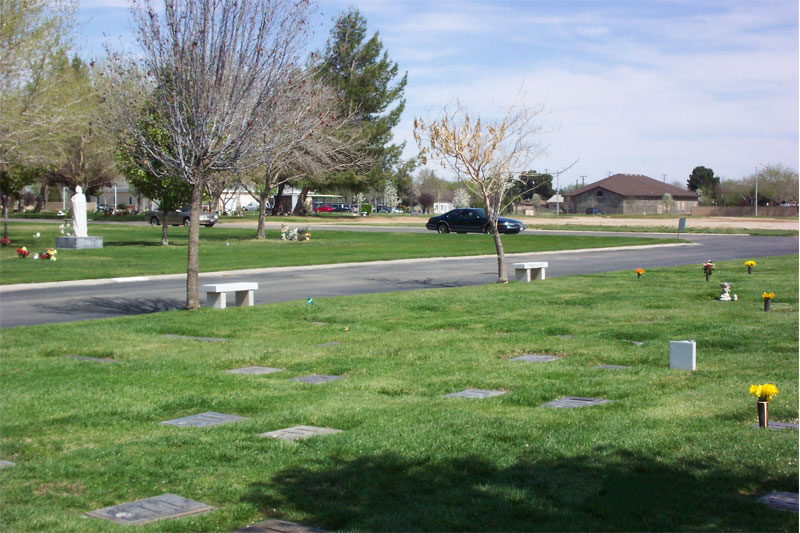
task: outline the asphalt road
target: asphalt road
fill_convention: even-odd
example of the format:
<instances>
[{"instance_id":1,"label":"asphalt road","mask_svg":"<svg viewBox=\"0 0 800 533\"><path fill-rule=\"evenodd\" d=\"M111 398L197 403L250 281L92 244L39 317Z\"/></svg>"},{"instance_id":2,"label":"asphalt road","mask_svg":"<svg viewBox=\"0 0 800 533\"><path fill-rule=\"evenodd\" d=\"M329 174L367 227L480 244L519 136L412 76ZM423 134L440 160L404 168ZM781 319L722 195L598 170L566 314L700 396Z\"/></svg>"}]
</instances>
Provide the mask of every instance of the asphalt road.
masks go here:
<instances>
[{"instance_id":1,"label":"asphalt road","mask_svg":"<svg viewBox=\"0 0 800 533\"><path fill-rule=\"evenodd\" d=\"M201 283L232 281L254 281L259 283L259 290L255 292L255 304L337 296L478 285L496 282L497 271L496 256L467 258L443 258L305 267L291 267L225 273L201 274ZM0 327L4 328L149 313L182 308L185 301L185 275L177 275L115 281L109 280L52 284L24 288L0 287ZM598 250L508 255L509 279L513 279L512 262L537 260L548 261L547 277L694 264L699 265L707 259L717 261L798 253L798 237L763 237L739 235L710 235L688 234L684 245L620 250ZM418 228L381 228L377 231L418 231ZM652 234L637 234L646 237L661 236Z\"/></svg>"}]
</instances>

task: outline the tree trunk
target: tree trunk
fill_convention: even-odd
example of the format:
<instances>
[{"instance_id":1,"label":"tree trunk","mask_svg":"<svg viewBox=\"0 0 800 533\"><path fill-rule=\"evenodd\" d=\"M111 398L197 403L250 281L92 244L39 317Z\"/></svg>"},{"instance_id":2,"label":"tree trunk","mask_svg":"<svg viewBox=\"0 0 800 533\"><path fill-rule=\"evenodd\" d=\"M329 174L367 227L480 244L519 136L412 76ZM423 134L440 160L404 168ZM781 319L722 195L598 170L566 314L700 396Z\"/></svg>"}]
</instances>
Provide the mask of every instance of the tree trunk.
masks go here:
<instances>
[{"instance_id":1,"label":"tree trunk","mask_svg":"<svg viewBox=\"0 0 800 533\"><path fill-rule=\"evenodd\" d=\"M266 173L264 187L259 197L259 214L256 239L265 239L265 227L266 207L269 197L269 193L271 189L271 180L268 172ZM274 214L274 205L273 207L273 216Z\"/></svg>"},{"instance_id":2,"label":"tree trunk","mask_svg":"<svg viewBox=\"0 0 800 533\"><path fill-rule=\"evenodd\" d=\"M34 209L34 213L40 213L46 204L47 200L48 192L48 188L46 184L42 184L40 190L40 194L37 198L36 205Z\"/></svg>"},{"instance_id":3,"label":"tree trunk","mask_svg":"<svg viewBox=\"0 0 800 533\"><path fill-rule=\"evenodd\" d=\"M265 239L265 230L266 208L267 203L268 199L268 188L262 193L259 198L259 214L258 221L257 232L256 239Z\"/></svg>"},{"instance_id":4,"label":"tree trunk","mask_svg":"<svg viewBox=\"0 0 800 533\"><path fill-rule=\"evenodd\" d=\"M202 202L203 186L201 181L198 176L195 176L195 183L192 189L190 219L188 242L187 277L186 309L192 310L200 308L199 301L198 291L199 265L199 214L202 207Z\"/></svg>"},{"instance_id":5,"label":"tree trunk","mask_svg":"<svg viewBox=\"0 0 800 533\"><path fill-rule=\"evenodd\" d=\"M8 238L8 196L4 195L2 198L2 207L4 222L3 238Z\"/></svg>"},{"instance_id":6,"label":"tree trunk","mask_svg":"<svg viewBox=\"0 0 800 533\"><path fill-rule=\"evenodd\" d=\"M294 210L293 214L297 216L304 214L305 207L305 203L309 190L310 192L310 187L303 187L297 203Z\"/></svg>"},{"instance_id":7,"label":"tree trunk","mask_svg":"<svg viewBox=\"0 0 800 533\"><path fill-rule=\"evenodd\" d=\"M168 213L166 210L162 210L162 234L161 243L164 247L168 245L168 221L167 219Z\"/></svg>"},{"instance_id":8,"label":"tree trunk","mask_svg":"<svg viewBox=\"0 0 800 533\"><path fill-rule=\"evenodd\" d=\"M278 188L275 198L275 203L273 209L272 216L276 216L280 213L279 209L282 201L284 186L285 188L285 183L281 183Z\"/></svg>"},{"instance_id":9,"label":"tree trunk","mask_svg":"<svg viewBox=\"0 0 800 533\"><path fill-rule=\"evenodd\" d=\"M498 266L498 278L497 283L508 283L508 278L507 274L505 256L500 234L497 228L497 220L492 220L491 225L497 254Z\"/></svg>"}]
</instances>

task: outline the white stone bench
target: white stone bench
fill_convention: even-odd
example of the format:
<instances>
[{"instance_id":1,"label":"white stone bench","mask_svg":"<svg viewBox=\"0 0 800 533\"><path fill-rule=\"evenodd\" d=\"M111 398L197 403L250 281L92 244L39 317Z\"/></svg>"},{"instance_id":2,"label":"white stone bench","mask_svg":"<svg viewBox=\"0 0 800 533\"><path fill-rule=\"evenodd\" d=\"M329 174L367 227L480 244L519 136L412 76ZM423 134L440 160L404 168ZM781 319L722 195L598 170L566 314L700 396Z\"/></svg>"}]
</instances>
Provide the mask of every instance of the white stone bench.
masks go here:
<instances>
[{"instance_id":1,"label":"white stone bench","mask_svg":"<svg viewBox=\"0 0 800 533\"><path fill-rule=\"evenodd\" d=\"M234 282L232 283L222 283L202 285L201 290L207 292L207 302L210 306L220 309L226 308L226 292L235 292L235 306L253 306L253 291L258 289L258 283L254 282Z\"/></svg>"},{"instance_id":2,"label":"white stone bench","mask_svg":"<svg viewBox=\"0 0 800 533\"><path fill-rule=\"evenodd\" d=\"M517 281L521 281L530 282L534 280L545 280L545 270L548 266L548 262L527 262L525 263L513 263L512 266L515 270L516 278Z\"/></svg>"}]
</instances>

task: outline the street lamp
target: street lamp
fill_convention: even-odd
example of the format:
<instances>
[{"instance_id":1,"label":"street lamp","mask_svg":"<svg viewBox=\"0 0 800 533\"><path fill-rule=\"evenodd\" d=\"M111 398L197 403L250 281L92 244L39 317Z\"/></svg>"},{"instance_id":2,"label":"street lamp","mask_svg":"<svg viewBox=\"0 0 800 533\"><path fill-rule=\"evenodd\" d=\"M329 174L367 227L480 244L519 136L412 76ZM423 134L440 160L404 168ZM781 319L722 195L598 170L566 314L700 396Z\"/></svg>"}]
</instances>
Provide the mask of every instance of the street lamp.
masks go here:
<instances>
[{"instance_id":1,"label":"street lamp","mask_svg":"<svg viewBox=\"0 0 800 533\"><path fill-rule=\"evenodd\" d=\"M755 215L757 218L758 214L758 183L759 167L762 163L759 163L756 168L755 181L755 196L754 200L755 210Z\"/></svg>"}]
</instances>

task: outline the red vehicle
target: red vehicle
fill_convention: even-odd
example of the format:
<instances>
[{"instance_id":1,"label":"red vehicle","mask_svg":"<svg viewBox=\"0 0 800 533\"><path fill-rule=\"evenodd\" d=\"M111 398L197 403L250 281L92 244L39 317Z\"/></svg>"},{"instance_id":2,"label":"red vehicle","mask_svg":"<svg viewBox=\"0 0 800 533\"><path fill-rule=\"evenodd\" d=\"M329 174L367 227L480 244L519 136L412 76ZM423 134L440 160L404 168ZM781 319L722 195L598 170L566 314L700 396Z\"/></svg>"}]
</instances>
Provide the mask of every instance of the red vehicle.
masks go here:
<instances>
[{"instance_id":1,"label":"red vehicle","mask_svg":"<svg viewBox=\"0 0 800 533\"><path fill-rule=\"evenodd\" d=\"M330 212L334 211L334 208L328 205L323 205L316 207L313 212Z\"/></svg>"}]
</instances>

